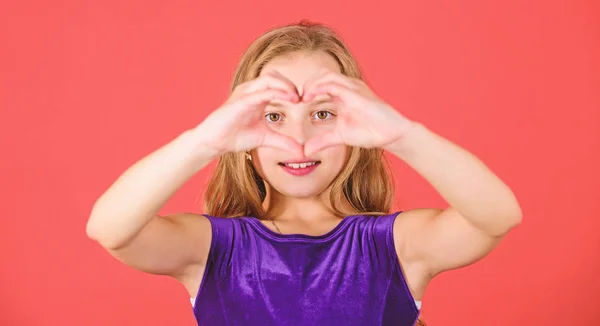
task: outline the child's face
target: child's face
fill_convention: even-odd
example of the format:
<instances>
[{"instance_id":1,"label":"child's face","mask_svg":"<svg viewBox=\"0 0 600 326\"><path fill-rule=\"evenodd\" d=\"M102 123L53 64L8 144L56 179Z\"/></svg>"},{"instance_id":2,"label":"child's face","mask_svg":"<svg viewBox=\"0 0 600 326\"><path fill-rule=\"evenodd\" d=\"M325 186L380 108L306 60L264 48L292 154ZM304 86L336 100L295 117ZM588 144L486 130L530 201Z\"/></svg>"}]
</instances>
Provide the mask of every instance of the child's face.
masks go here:
<instances>
[{"instance_id":1,"label":"child's face","mask_svg":"<svg viewBox=\"0 0 600 326\"><path fill-rule=\"evenodd\" d=\"M253 162L258 172L269 184L276 191L286 196L297 197L306 197L319 195L325 191L339 173L345 163L348 150L344 144L328 148L316 153L309 158L304 157L294 157L289 153L278 149L262 147L255 150ZM267 106L265 119L272 129L280 133L291 137L301 144L305 143L308 139L335 127L338 113L338 109L328 96L319 96L310 103L299 102L295 104L287 102L275 101ZM340 68L334 58L324 52L300 53L276 58L265 65L261 73L275 70L287 78L295 84L301 97L303 93L303 86L307 80L325 69L340 72ZM319 161L315 168L293 169L293 166L283 166L282 162L297 161Z\"/></svg>"}]
</instances>

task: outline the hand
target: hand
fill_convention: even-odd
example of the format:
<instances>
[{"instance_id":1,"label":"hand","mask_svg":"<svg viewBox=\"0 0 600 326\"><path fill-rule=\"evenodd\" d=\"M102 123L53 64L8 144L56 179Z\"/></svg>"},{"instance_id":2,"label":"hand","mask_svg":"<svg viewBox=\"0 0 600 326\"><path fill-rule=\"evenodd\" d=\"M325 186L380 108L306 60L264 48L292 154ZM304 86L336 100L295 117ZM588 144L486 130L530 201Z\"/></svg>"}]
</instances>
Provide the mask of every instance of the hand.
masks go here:
<instances>
[{"instance_id":1,"label":"hand","mask_svg":"<svg viewBox=\"0 0 600 326\"><path fill-rule=\"evenodd\" d=\"M278 133L269 128L265 120L264 108L272 100L281 100L295 103L299 101L298 91L293 83L277 72L273 72L241 84L236 87L229 98L223 105L208 116L198 127L202 135L202 144L214 151L216 156L229 152L237 152L250 150L261 146L277 148L291 152L295 155L302 155L302 147L294 139Z\"/></svg>"},{"instance_id":2,"label":"hand","mask_svg":"<svg viewBox=\"0 0 600 326\"><path fill-rule=\"evenodd\" d=\"M365 148L381 148L386 149L386 147L403 138L412 127L413 123L377 97L363 81L330 71L325 71L306 82L302 98L303 102L310 102L318 95L329 95L339 106L338 118L335 128L329 131L310 139L305 143L304 152L307 157L314 153L331 146L342 144Z\"/></svg>"}]
</instances>

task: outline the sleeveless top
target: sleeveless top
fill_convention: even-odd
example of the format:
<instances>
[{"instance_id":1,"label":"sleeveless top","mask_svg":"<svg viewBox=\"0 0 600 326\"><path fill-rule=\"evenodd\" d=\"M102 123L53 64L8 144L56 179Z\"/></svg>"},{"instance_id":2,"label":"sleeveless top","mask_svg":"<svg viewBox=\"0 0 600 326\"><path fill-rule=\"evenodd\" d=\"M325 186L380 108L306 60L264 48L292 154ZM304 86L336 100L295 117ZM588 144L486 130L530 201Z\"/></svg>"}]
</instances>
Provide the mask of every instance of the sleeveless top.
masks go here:
<instances>
[{"instance_id":1,"label":"sleeveless top","mask_svg":"<svg viewBox=\"0 0 600 326\"><path fill-rule=\"evenodd\" d=\"M331 231L323 235L315 236L300 234L279 234L269 229L259 219L252 217L222 218L205 215L212 224L212 240L204 273L197 297L192 299L194 315L199 326L236 325L284 326L333 325L355 326L380 325L408 326L416 324L421 302L414 300L407 286L393 242L393 223L398 213L376 217L360 215L347 216Z\"/></svg>"}]
</instances>

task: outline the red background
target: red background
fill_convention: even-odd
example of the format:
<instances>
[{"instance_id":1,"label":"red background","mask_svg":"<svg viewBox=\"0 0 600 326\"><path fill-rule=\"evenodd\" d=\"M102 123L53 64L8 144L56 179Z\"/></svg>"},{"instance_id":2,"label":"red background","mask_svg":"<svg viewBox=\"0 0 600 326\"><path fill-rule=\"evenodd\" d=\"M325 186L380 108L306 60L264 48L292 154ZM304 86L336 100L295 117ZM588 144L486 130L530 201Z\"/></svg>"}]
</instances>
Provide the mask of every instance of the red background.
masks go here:
<instances>
[{"instance_id":1,"label":"red background","mask_svg":"<svg viewBox=\"0 0 600 326\"><path fill-rule=\"evenodd\" d=\"M493 254L475 265L447 273L434 280L424 298L424 316L431 325L600 325L599 247L600 87L600 3L580 0L490 1L373 1L355 5L345 1L237 1L23 1L4 1L0 6L0 145L1 228L0 325L194 325L186 290L168 278L142 274L119 263L85 236L85 224L94 202L128 166L198 123L224 100L236 62L250 41L268 28L306 18L331 24L341 32L363 67L368 82L379 95L407 115L477 154L514 189L524 209L524 221ZM395 160L402 209L444 204L434 190L408 167ZM201 190L207 175L208 169L193 178L161 212L199 211Z\"/></svg>"}]
</instances>

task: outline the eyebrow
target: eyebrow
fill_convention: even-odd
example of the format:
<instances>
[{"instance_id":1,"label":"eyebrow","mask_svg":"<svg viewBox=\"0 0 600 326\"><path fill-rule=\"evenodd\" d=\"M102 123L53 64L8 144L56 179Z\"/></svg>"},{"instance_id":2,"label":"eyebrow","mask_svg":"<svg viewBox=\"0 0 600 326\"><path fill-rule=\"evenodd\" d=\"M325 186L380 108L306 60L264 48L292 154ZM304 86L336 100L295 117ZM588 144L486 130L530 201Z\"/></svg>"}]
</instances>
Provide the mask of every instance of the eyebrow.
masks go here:
<instances>
[{"instance_id":1,"label":"eyebrow","mask_svg":"<svg viewBox=\"0 0 600 326\"><path fill-rule=\"evenodd\" d=\"M317 106L328 103L333 103L333 100L330 98L324 98L322 99L310 102L309 105L312 106ZM281 102L271 102L266 106L269 107L278 108L282 108L286 106L285 103Z\"/></svg>"},{"instance_id":2,"label":"eyebrow","mask_svg":"<svg viewBox=\"0 0 600 326\"><path fill-rule=\"evenodd\" d=\"M329 98L325 98L318 100L311 103L309 104L317 106L322 104L329 103L333 103L333 99Z\"/></svg>"},{"instance_id":3,"label":"eyebrow","mask_svg":"<svg viewBox=\"0 0 600 326\"><path fill-rule=\"evenodd\" d=\"M284 107L286 106L282 103L278 102L269 102L267 105L267 107L280 108Z\"/></svg>"}]
</instances>

